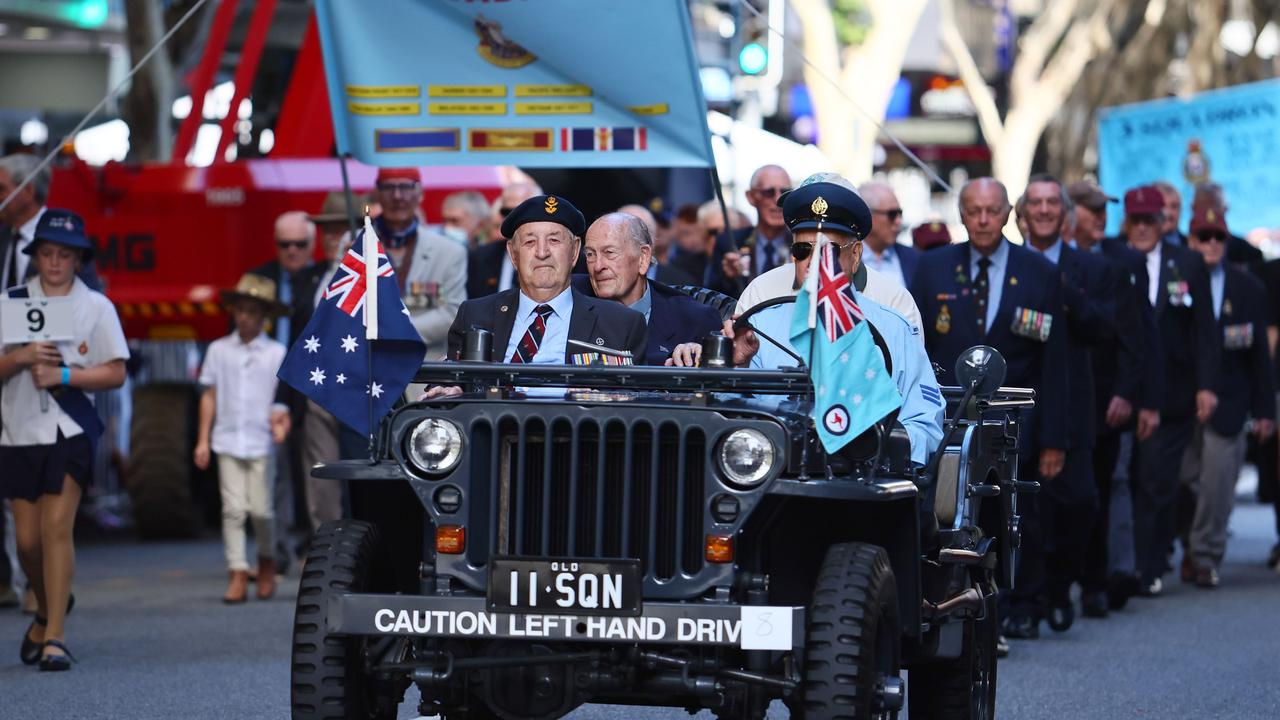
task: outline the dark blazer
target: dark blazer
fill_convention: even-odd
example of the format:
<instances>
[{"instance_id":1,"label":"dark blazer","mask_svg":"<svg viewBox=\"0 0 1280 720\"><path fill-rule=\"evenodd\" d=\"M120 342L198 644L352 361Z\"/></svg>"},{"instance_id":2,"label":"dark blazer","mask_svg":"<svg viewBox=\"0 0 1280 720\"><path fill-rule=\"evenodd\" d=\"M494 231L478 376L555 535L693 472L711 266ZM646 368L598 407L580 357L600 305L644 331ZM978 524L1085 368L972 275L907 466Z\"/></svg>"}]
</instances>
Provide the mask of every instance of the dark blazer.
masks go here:
<instances>
[{"instance_id":1,"label":"dark blazer","mask_svg":"<svg viewBox=\"0 0 1280 720\"><path fill-rule=\"evenodd\" d=\"M1110 262L1100 256L1079 251L1064 244L1061 248L1058 266L1061 273L1067 326L1068 400L1068 445L1073 448L1086 448L1094 446L1097 427L1096 391L1093 370L1093 349L1103 347L1114 350L1113 345L1116 338L1116 275Z\"/></svg>"},{"instance_id":2,"label":"dark blazer","mask_svg":"<svg viewBox=\"0 0 1280 720\"><path fill-rule=\"evenodd\" d=\"M1276 411L1274 381L1266 331L1269 320L1266 292L1261 283L1246 270L1231 266L1229 262L1225 268L1224 299L1218 320L1221 328L1222 365L1216 388L1219 403L1208 424L1217 433L1224 436L1234 436L1242 430L1246 417L1274 419Z\"/></svg>"},{"instance_id":3,"label":"dark blazer","mask_svg":"<svg viewBox=\"0 0 1280 720\"><path fill-rule=\"evenodd\" d=\"M663 365L678 344L697 341L721 328L723 324L719 312L681 292L661 283L649 282L652 304L648 326L648 339L644 362L648 365Z\"/></svg>"},{"instance_id":4,"label":"dark blazer","mask_svg":"<svg viewBox=\"0 0 1280 720\"><path fill-rule=\"evenodd\" d=\"M938 381L945 386L957 383L952 371L959 354L973 345L988 344L999 350L1009 366L1004 385L1035 388L1037 408L1028 417L1028 430L1022 434L1023 458L1039 447L1066 449L1068 376L1066 327L1061 278L1057 267L1034 252L1011 243L998 310L984 337L978 334L970 266L970 243L964 242L921 254L911 290L921 313L926 346L930 359L943 368ZM1045 313L1052 317L1048 338L1044 342L1014 334L1011 328L1016 307Z\"/></svg>"},{"instance_id":5,"label":"dark blazer","mask_svg":"<svg viewBox=\"0 0 1280 720\"><path fill-rule=\"evenodd\" d=\"M1261 250L1255 247L1242 237L1235 235L1229 235L1226 251L1226 261L1254 274L1259 280L1263 279L1263 267L1265 263L1265 258Z\"/></svg>"},{"instance_id":6,"label":"dark blazer","mask_svg":"<svg viewBox=\"0 0 1280 720\"><path fill-rule=\"evenodd\" d=\"M689 285L702 285L694 277L678 267L665 263L656 263L655 280L658 282L668 286Z\"/></svg>"},{"instance_id":7,"label":"dark blazer","mask_svg":"<svg viewBox=\"0 0 1280 720\"><path fill-rule=\"evenodd\" d=\"M1162 416L1172 419L1182 419L1195 414L1195 393L1201 389L1212 390L1218 385L1221 349L1221 339L1211 305L1212 301L1207 270L1199 254L1191 250L1164 242L1161 247L1160 277L1154 309L1163 351L1165 390ZM1174 293L1185 287L1191 298L1191 306L1171 302Z\"/></svg>"},{"instance_id":8,"label":"dark blazer","mask_svg":"<svg viewBox=\"0 0 1280 720\"><path fill-rule=\"evenodd\" d=\"M309 321L314 311L315 294L324 275L328 265L316 263L309 266L296 273L291 286L292 292L290 319L289 348L293 345ZM277 284L277 297L279 297L283 271L278 260L273 260L249 271L251 273L270 279Z\"/></svg>"},{"instance_id":9,"label":"dark blazer","mask_svg":"<svg viewBox=\"0 0 1280 720\"><path fill-rule=\"evenodd\" d=\"M597 299L572 289L573 306L567 338L613 349L631 351L635 359L640 360L644 357L646 343L646 329L643 315L616 302ZM454 360L460 356L466 334L473 327L485 328L493 333L494 361L505 362L507 358L498 356L504 353L510 339L519 302L519 290L513 289L466 301L461 305L449 332L447 357Z\"/></svg>"},{"instance_id":10,"label":"dark blazer","mask_svg":"<svg viewBox=\"0 0 1280 720\"><path fill-rule=\"evenodd\" d=\"M1160 356L1159 336L1153 310L1147 299L1148 277L1144 257L1116 238L1104 238L1100 243L1098 257L1105 258L1110 266L1116 293L1115 312L1116 333L1113 342L1092 348L1097 424L1098 433L1114 432L1103 421L1112 397L1121 397L1136 407L1159 410L1163 397L1163 364L1155 360Z\"/></svg>"},{"instance_id":11,"label":"dark blazer","mask_svg":"<svg viewBox=\"0 0 1280 720\"><path fill-rule=\"evenodd\" d=\"M905 245L899 243L893 246L904 276L904 286L909 287L912 285L919 261L920 255L920 251L911 246Z\"/></svg>"},{"instance_id":12,"label":"dark blazer","mask_svg":"<svg viewBox=\"0 0 1280 720\"><path fill-rule=\"evenodd\" d=\"M650 289L651 307L647 327L647 341L645 354L641 361L645 365L663 365L678 344L696 341L721 328L723 324L719 312L676 289L655 281L647 281ZM596 297L588 276L575 274L572 279L574 290L591 297Z\"/></svg>"},{"instance_id":13,"label":"dark blazer","mask_svg":"<svg viewBox=\"0 0 1280 720\"><path fill-rule=\"evenodd\" d=\"M468 259L468 276L466 290L468 299L483 297L498 292L498 288L503 260L507 252L505 241L497 241L480 245L470 251Z\"/></svg>"}]
</instances>

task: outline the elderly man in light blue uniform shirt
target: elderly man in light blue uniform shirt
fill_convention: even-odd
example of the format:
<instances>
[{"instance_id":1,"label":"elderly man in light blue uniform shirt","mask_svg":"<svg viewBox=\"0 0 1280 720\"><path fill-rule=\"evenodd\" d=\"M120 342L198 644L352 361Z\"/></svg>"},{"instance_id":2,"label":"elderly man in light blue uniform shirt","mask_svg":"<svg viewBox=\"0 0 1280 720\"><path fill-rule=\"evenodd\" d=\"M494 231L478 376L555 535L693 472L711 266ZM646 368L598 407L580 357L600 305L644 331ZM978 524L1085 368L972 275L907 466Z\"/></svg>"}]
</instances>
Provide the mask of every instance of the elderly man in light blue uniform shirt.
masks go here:
<instances>
[{"instance_id":1,"label":"elderly man in light blue uniform shirt","mask_svg":"<svg viewBox=\"0 0 1280 720\"><path fill-rule=\"evenodd\" d=\"M912 462L923 465L941 441L945 404L918 331L900 314L854 291L854 296L865 317L879 333L888 349L893 378L904 401L897 418L909 435ZM767 369L799 365L789 340L795 303L786 303L757 312L748 321L759 333L737 331L735 339L735 360L741 361L745 357L750 368ZM840 248L840 263L851 276L859 267L864 237L871 224L870 213L844 178L825 174L819 182L832 187L822 189L825 200L831 205L850 206L850 212L843 219L828 208L829 219L824 219L821 231ZM820 230L803 226L810 219L807 205L785 219L794 228L793 243L815 243ZM673 365L695 365L702 349L697 343L678 346L673 356ZM813 253L809 252L805 258L794 263L797 284L804 283ZM734 335L732 327L726 325L726 335ZM811 183L806 181L796 193Z\"/></svg>"}]
</instances>

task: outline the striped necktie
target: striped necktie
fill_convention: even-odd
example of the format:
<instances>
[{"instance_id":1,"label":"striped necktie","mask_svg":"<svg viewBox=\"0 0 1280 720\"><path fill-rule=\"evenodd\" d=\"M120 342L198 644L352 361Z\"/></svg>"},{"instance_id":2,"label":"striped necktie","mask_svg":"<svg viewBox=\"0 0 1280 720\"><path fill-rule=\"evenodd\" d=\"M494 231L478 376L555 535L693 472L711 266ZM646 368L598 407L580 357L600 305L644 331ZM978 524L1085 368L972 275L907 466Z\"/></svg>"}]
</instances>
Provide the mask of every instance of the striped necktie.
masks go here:
<instances>
[{"instance_id":1,"label":"striped necktie","mask_svg":"<svg viewBox=\"0 0 1280 720\"><path fill-rule=\"evenodd\" d=\"M526 364L531 363L539 348L546 329L546 319L553 311L550 305L543 304L535 307L535 316L515 350L509 362Z\"/></svg>"}]
</instances>

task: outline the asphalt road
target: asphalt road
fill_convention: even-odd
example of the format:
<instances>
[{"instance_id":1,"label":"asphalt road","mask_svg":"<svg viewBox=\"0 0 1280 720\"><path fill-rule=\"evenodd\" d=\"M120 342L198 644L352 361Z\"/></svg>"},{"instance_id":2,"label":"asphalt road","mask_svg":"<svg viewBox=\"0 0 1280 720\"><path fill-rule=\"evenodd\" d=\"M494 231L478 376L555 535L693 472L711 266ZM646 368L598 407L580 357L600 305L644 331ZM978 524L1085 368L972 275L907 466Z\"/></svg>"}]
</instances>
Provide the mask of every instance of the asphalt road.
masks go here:
<instances>
[{"instance_id":1,"label":"asphalt road","mask_svg":"<svg viewBox=\"0 0 1280 720\"><path fill-rule=\"evenodd\" d=\"M224 586L220 543L212 539L183 543L100 542L80 548L76 606L67 640L81 661L70 674L44 674L18 663L17 645L29 619L12 610L0 611L0 635L11 647L0 654L0 718L283 718L288 716L289 649L295 573L275 600L228 608L218 601ZM1280 606L1280 576L1262 566L1273 536L1270 510L1248 503L1237 508L1222 589L1207 592L1173 582L1163 598L1134 602L1107 621L1080 620L1070 632L1014 644L1012 657L1000 664L998 711L1001 717L1025 719L1108 718L1276 718L1280 713L1280 687L1276 669L1280 634L1274 614ZM683 711L590 707L574 712L573 718L687 718ZM417 717L412 698L402 707L401 718ZM787 717L778 703L769 717Z\"/></svg>"}]
</instances>

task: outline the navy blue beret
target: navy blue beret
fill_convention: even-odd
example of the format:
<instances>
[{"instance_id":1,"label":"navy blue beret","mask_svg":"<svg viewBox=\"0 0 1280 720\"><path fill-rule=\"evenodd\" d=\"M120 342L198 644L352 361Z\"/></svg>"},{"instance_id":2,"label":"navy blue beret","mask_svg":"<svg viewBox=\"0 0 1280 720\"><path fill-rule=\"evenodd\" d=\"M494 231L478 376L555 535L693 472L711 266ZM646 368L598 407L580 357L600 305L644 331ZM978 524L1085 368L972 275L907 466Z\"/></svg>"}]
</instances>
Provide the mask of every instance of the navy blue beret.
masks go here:
<instances>
[{"instance_id":1,"label":"navy blue beret","mask_svg":"<svg viewBox=\"0 0 1280 720\"><path fill-rule=\"evenodd\" d=\"M848 234L864 240L872 227L872 214L868 206L856 192L839 184L828 182L811 182L782 195L778 200L778 205L782 208L785 222L792 232L807 229L828 230Z\"/></svg>"},{"instance_id":2,"label":"navy blue beret","mask_svg":"<svg viewBox=\"0 0 1280 720\"><path fill-rule=\"evenodd\" d=\"M582 213L567 200L555 195L540 195L528 199L518 205L503 221L500 229L504 238L511 239L519 227L529 222L553 222L563 225L574 235L580 237L586 232L586 222Z\"/></svg>"}]
</instances>

